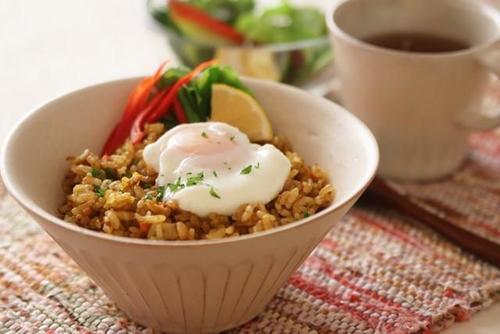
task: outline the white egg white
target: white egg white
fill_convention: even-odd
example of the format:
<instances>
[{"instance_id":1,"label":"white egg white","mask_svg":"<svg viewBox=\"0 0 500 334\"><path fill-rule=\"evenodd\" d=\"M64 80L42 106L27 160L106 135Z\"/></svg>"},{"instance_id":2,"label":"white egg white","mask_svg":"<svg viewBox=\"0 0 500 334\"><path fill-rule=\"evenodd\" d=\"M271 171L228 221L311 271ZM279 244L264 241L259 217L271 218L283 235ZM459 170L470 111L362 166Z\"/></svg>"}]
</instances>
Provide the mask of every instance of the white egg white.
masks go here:
<instances>
[{"instance_id":1,"label":"white egg white","mask_svg":"<svg viewBox=\"0 0 500 334\"><path fill-rule=\"evenodd\" d=\"M252 203L267 203L277 196L282 189L290 171L291 166L287 157L272 144L260 145L250 143L246 135L228 124L216 122L181 124L168 131L154 143L144 147L144 161L160 174L157 179L157 186L166 186L164 200L175 199L181 208L203 217L211 213L231 215L243 204Z\"/></svg>"}]
</instances>

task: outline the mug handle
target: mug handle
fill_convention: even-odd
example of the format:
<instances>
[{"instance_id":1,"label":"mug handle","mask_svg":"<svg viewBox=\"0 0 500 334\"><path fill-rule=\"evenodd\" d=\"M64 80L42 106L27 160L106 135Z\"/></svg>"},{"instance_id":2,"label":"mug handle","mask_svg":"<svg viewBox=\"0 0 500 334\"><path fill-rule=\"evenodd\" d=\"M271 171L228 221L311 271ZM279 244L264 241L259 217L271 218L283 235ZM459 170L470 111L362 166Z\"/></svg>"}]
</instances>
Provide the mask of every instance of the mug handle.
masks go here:
<instances>
[{"instance_id":1,"label":"mug handle","mask_svg":"<svg viewBox=\"0 0 500 334\"><path fill-rule=\"evenodd\" d=\"M479 112L470 112L464 113L458 116L457 120L460 125L469 129L476 130L485 130L494 128L500 126L500 104L492 107L487 107ZM479 61L486 67L500 80L500 40L495 43L492 49L481 55Z\"/></svg>"}]
</instances>

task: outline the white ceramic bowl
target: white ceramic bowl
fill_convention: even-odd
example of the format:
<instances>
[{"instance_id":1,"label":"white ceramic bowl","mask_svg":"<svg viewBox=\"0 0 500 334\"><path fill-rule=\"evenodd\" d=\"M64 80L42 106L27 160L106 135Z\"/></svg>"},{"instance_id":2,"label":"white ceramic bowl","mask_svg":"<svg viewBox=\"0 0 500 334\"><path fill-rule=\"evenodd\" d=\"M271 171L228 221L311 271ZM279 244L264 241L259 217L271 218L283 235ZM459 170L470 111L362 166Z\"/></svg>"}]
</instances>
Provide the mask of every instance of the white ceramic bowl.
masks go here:
<instances>
[{"instance_id":1,"label":"white ceramic bowl","mask_svg":"<svg viewBox=\"0 0 500 334\"><path fill-rule=\"evenodd\" d=\"M68 167L65 158L86 148L98 152L123 109L128 94L140 78L131 78L91 86L57 98L37 108L21 121L7 139L3 152L1 171L6 187L17 200L56 241L130 318L142 324L164 331L176 333L195 332L217 332L237 326L248 321L258 314L336 222L341 218L360 196L374 175L378 161L378 151L375 139L365 125L344 109L326 100L283 84L248 79L244 80L268 113L275 131L286 136L308 163L319 163L328 173L337 190L336 198L332 205L323 211L306 219L262 233L213 241L151 241L112 236L84 229L58 219L56 211L64 196L60 185Z\"/></svg>"}]
</instances>

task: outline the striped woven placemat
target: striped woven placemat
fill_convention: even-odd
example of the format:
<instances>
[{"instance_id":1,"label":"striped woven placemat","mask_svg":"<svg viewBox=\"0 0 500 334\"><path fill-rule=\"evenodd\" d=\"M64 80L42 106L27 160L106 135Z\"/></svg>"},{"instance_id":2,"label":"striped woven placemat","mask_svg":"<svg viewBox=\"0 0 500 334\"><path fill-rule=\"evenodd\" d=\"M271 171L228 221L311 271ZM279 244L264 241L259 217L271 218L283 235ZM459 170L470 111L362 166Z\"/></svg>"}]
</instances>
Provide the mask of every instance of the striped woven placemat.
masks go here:
<instances>
[{"instance_id":1,"label":"striped woven placemat","mask_svg":"<svg viewBox=\"0 0 500 334\"><path fill-rule=\"evenodd\" d=\"M423 226L394 212L375 208L357 207L334 227L330 233L272 301L264 312L251 322L230 333L433 333L451 325L455 321L466 320L474 313L489 305L500 297L500 270L469 255ZM10 197L4 194L0 200L0 333L152 333L151 329L144 328L130 321L77 266L30 218Z\"/></svg>"},{"instance_id":2,"label":"striped woven placemat","mask_svg":"<svg viewBox=\"0 0 500 334\"><path fill-rule=\"evenodd\" d=\"M479 133L470 136L470 144L474 149L471 153L469 159L459 171L450 177L430 183L423 184L415 183L400 183L399 186L403 188L418 205L462 228L481 237L500 244L500 130L491 132Z\"/></svg>"},{"instance_id":3,"label":"striped woven placemat","mask_svg":"<svg viewBox=\"0 0 500 334\"><path fill-rule=\"evenodd\" d=\"M492 242L500 244L500 128L494 131L473 133L469 138L470 153L468 159L461 169L449 177L429 183L398 183L398 187L402 188L412 199L414 203L457 226ZM494 108L500 104L500 80L496 80L490 87L485 103L486 107Z\"/></svg>"}]
</instances>

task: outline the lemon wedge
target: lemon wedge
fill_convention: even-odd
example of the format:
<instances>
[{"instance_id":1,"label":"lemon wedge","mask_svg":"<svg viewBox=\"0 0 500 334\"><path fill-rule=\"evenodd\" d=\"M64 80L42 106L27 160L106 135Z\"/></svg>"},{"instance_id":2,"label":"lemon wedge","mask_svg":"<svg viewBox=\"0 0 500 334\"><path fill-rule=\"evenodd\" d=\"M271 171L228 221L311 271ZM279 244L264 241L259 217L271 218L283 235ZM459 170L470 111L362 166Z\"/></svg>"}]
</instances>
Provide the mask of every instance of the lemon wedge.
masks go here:
<instances>
[{"instance_id":1,"label":"lemon wedge","mask_svg":"<svg viewBox=\"0 0 500 334\"><path fill-rule=\"evenodd\" d=\"M216 50L215 59L220 63L233 67L240 75L275 81L280 81L282 76L279 66L273 54L269 51L265 49L249 48L221 47Z\"/></svg>"},{"instance_id":2,"label":"lemon wedge","mask_svg":"<svg viewBox=\"0 0 500 334\"><path fill-rule=\"evenodd\" d=\"M251 141L267 141L272 139L273 133L270 122L265 112L257 101L250 95L240 90L224 84L212 84L211 111L211 121L224 122L237 128L248 136Z\"/></svg>"}]
</instances>

